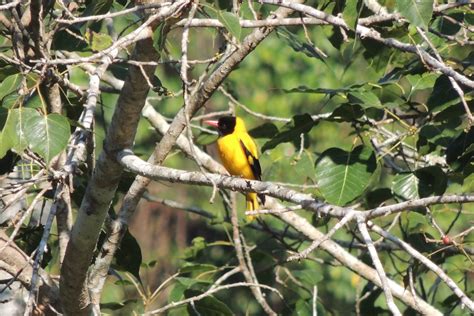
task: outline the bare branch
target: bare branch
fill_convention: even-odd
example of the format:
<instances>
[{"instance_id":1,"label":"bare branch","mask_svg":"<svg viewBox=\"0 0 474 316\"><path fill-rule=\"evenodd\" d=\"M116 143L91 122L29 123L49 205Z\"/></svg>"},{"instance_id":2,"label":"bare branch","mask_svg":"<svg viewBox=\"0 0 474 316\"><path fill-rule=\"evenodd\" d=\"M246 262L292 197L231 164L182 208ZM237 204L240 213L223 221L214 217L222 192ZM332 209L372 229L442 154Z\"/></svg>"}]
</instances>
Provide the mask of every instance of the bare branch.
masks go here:
<instances>
[{"instance_id":1,"label":"bare branch","mask_svg":"<svg viewBox=\"0 0 474 316\"><path fill-rule=\"evenodd\" d=\"M357 217L357 221L359 230L362 236L367 247L373 263L375 267L382 284L382 288L385 294L387 304L389 308L393 315L401 316L401 314L393 299L392 293L388 281L385 271L381 262L379 258L367 228L365 221L365 219L361 217Z\"/></svg>"},{"instance_id":2,"label":"bare branch","mask_svg":"<svg viewBox=\"0 0 474 316\"><path fill-rule=\"evenodd\" d=\"M368 224L369 228L381 236L393 242L402 248L410 254L410 255L418 260L432 271L437 274L439 278L445 282L450 289L458 296L463 304L472 312L474 312L474 303L457 285L440 267L419 252L408 244L395 236L387 232L380 227L376 225L369 221Z\"/></svg>"},{"instance_id":3,"label":"bare branch","mask_svg":"<svg viewBox=\"0 0 474 316\"><path fill-rule=\"evenodd\" d=\"M424 62L433 69L437 70L463 84L472 88L474 88L474 81L459 73L450 67L444 65L421 48L417 46L404 43L393 38L383 38L379 32L374 29L369 28L359 23L356 27L356 33L362 38L370 38L387 46L392 47L401 51L407 52L419 55L423 58ZM350 29L342 18L331 15L306 5L286 0L262 0L263 3L271 4L286 7L306 14L315 18L320 19L345 30L350 30Z\"/></svg>"},{"instance_id":4,"label":"bare branch","mask_svg":"<svg viewBox=\"0 0 474 316\"><path fill-rule=\"evenodd\" d=\"M232 200L232 210L231 219L233 230L233 238L234 246L238 260L240 268L247 282L250 283L259 284L257 279L251 272L251 259L248 257L249 265L245 261L242 242L241 237L239 230L238 218L237 209L237 205L234 192ZM261 291L260 287L250 287L250 288L254 296L265 312L269 315L277 315L268 304L264 298Z\"/></svg>"}]
</instances>

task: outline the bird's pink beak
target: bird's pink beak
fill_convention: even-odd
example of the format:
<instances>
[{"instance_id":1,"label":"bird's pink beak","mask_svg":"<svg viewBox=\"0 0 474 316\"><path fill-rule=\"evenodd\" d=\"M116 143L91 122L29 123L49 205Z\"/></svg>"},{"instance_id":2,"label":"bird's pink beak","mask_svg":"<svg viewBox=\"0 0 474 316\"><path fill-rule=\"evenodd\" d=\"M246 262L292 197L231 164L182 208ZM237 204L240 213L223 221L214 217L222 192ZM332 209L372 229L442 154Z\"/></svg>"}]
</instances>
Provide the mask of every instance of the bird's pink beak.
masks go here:
<instances>
[{"instance_id":1,"label":"bird's pink beak","mask_svg":"<svg viewBox=\"0 0 474 316\"><path fill-rule=\"evenodd\" d=\"M206 124L213 127L217 128L218 126L218 121L216 120L205 120L207 121L202 121Z\"/></svg>"}]
</instances>

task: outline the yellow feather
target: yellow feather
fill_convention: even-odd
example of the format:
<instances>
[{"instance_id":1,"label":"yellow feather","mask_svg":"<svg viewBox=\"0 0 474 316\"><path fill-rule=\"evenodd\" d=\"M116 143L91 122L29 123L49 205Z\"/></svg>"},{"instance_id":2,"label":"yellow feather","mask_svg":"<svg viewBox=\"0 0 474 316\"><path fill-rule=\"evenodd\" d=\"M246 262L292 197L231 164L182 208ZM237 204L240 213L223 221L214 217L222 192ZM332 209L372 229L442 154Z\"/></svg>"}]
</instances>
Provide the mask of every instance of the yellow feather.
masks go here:
<instances>
[{"instance_id":1,"label":"yellow feather","mask_svg":"<svg viewBox=\"0 0 474 316\"><path fill-rule=\"evenodd\" d=\"M217 145L220 157L223 164L227 171L232 175L252 180L257 180L251 166L255 163L252 157L247 155L242 147L242 143L253 156L258 159L258 152L256 144L247 132L244 122L240 118L236 118L236 125L233 133L229 134L218 139ZM247 210L255 210L259 209L259 205L256 193L246 193L246 200ZM248 216L249 220L253 219L253 216Z\"/></svg>"}]
</instances>

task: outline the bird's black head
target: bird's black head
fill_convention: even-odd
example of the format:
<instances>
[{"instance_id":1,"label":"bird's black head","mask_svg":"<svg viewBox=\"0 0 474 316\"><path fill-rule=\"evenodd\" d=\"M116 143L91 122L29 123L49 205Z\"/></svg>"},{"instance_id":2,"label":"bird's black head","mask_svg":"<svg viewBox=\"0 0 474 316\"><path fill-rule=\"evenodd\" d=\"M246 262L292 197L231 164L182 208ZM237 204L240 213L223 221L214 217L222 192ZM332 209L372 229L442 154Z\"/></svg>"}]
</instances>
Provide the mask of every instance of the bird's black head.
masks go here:
<instances>
[{"instance_id":1,"label":"bird's black head","mask_svg":"<svg viewBox=\"0 0 474 316\"><path fill-rule=\"evenodd\" d=\"M236 117L234 116L224 116L219 119L217 128L220 135L223 136L233 133L236 125Z\"/></svg>"}]
</instances>

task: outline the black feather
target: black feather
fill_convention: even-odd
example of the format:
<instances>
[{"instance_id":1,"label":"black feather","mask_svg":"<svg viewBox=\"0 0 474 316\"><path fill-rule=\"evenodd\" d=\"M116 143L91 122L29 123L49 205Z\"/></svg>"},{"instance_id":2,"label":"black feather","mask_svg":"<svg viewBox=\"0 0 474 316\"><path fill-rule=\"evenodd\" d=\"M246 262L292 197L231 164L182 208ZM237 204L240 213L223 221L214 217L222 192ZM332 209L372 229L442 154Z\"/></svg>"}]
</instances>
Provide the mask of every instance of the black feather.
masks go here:
<instances>
[{"instance_id":1,"label":"black feather","mask_svg":"<svg viewBox=\"0 0 474 316\"><path fill-rule=\"evenodd\" d=\"M261 173L262 175L261 166L259 160L249 151L241 139L240 143L243 150L246 156L250 166L255 179L261 181ZM258 198L261 200L262 204L265 204L265 195L261 194L258 194Z\"/></svg>"}]
</instances>

